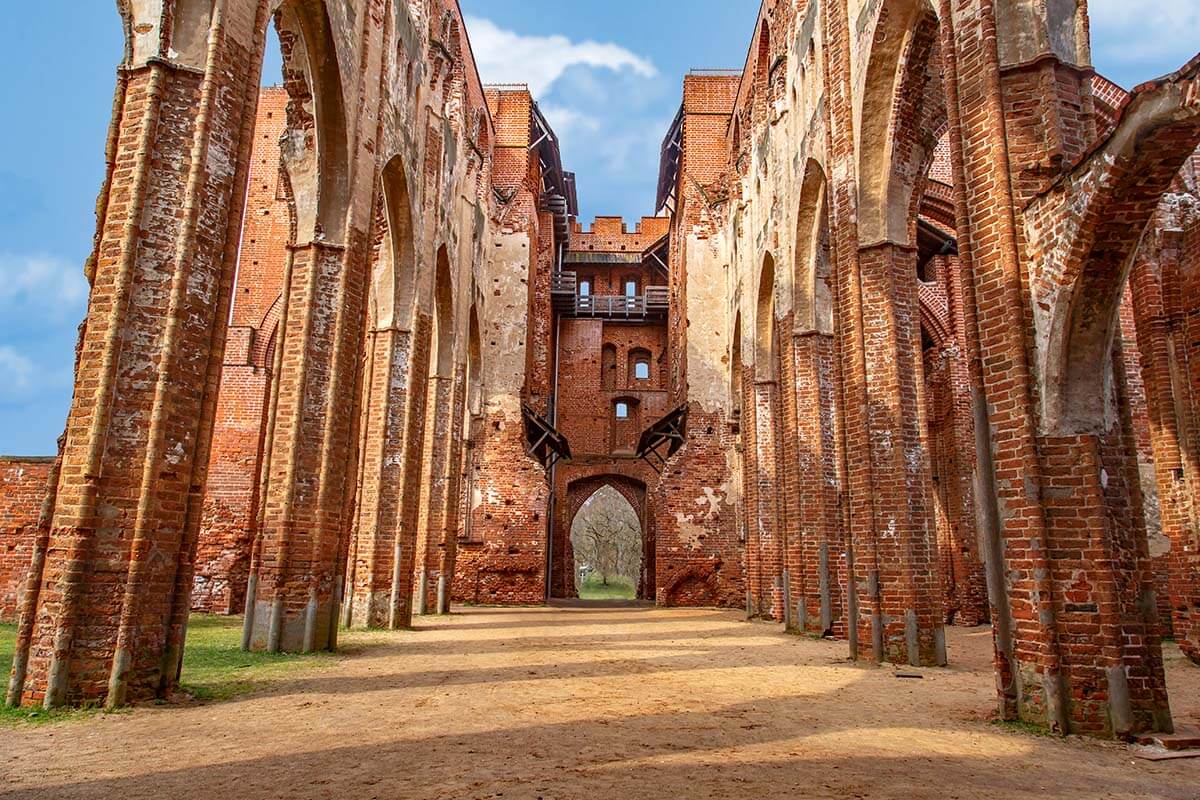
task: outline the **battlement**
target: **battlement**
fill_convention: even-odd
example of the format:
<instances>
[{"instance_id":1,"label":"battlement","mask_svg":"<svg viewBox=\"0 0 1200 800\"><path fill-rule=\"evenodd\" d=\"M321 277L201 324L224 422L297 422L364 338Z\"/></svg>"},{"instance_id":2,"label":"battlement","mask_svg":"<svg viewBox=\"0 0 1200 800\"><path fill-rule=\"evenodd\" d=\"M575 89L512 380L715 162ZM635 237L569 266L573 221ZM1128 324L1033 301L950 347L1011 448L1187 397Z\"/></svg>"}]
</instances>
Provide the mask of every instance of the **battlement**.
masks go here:
<instances>
[{"instance_id":1,"label":"battlement","mask_svg":"<svg viewBox=\"0 0 1200 800\"><path fill-rule=\"evenodd\" d=\"M590 228L585 229L579 221L573 222L571 236L571 249L577 251L628 252L642 252L668 233L671 220L667 217L644 216L635 224L632 232L622 216L597 216Z\"/></svg>"}]
</instances>

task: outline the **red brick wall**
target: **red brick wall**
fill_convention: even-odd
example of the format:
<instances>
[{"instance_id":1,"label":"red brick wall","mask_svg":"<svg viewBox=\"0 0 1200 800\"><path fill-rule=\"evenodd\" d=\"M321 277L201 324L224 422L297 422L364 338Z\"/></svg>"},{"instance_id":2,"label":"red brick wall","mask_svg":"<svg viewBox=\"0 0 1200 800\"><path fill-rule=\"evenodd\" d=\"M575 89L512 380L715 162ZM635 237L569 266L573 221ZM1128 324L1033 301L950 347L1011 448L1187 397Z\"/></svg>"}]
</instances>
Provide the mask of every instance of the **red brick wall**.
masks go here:
<instances>
[{"instance_id":1,"label":"red brick wall","mask_svg":"<svg viewBox=\"0 0 1200 800\"><path fill-rule=\"evenodd\" d=\"M54 458L20 458L0 457L0 621L16 621L18 605L30 565L38 520L47 490L47 482Z\"/></svg>"},{"instance_id":2,"label":"red brick wall","mask_svg":"<svg viewBox=\"0 0 1200 800\"><path fill-rule=\"evenodd\" d=\"M665 354L666 334L663 325L618 323L594 319L562 319L559 358L558 429L568 437L574 455L603 454L615 451L632 451L642 430L666 415L669 410L662 366ZM650 353L651 379L647 381L634 380L629 374L629 355L634 351ZM619 400L630 405L630 418L623 422L614 417L614 405ZM601 359L606 347L616 355L611 367L605 367ZM614 374L608 381L601 378L604 370Z\"/></svg>"}]
</instances>

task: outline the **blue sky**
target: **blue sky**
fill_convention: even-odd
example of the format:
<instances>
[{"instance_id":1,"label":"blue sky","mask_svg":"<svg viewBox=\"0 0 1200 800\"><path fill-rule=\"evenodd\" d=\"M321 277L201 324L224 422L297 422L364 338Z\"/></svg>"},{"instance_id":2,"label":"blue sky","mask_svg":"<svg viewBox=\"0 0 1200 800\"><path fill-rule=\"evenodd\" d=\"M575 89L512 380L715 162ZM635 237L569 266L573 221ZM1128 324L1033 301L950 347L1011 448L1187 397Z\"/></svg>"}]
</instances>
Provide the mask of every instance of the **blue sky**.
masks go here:
<instances>
[{"instance_id":1,"label":"blue sky","mask_svg":"<svg viewBox=\"0 0 1200 800\"><path fill-rule=\"evenodd\" d=\"M0 104L8 124L0 127L0 453L30 455L52 454L69 405L75 329L85 310L86 288L81 272L94 229L94 203L103 174L103 148L111 107L115 66L123 50L119 21L112 2L50 0L17 5L6 15L13 33L0 50ZM621 214L631 218L652 212L659 142L677 107L682 73L692 67L740 67L744 61L758 3L746 0L461 0L483 77L490 82L528 81L562 140L565 165L578 173L583 220L598 214ZM1160 0L1152 5L1128 0L1091 0L1094 59L1099 70L1126 87L1177 68L1195 53L1200 37L1200 5L1194 0Z\"/></svg>"}]
</instances>

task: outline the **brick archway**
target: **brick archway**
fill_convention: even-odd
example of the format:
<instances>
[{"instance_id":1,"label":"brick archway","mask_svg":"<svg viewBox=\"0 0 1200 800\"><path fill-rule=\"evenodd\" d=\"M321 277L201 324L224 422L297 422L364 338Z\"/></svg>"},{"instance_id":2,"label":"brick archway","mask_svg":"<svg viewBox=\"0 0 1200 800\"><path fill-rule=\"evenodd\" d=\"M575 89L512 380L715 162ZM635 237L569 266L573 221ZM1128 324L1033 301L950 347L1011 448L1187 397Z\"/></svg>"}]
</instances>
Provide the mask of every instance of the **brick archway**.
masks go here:
<instances>
[{"instance_id":1,"label":"brick archway","mask_svg":"<svg viewBox=\"0 0 1200 800\"><path fill-rule=\"evenodd\" d=\"M651 516L647 502L647 485L639 479L612 473L601 473L575 479L566 485L559 518L555 527L555 550L559 555L554 559L552 585L559 589L555 596L573 597L578 594L574 583L573 556L570 534L574 522L583 506L592 496L605 487L612 488L626 500L637 516L641 527L643 547L643 567L637 594L639 600L653 597L655 584L654 565L655 541Z\"/></svg>"}]
</instances>

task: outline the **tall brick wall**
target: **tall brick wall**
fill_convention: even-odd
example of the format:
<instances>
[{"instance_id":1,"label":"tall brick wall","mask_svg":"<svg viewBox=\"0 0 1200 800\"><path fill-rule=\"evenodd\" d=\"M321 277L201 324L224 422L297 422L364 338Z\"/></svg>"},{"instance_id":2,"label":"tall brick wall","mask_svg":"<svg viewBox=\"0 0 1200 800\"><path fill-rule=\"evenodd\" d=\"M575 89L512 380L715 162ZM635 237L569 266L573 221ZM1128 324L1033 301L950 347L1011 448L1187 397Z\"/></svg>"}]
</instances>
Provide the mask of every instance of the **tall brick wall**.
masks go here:
<instances>
[{"instance_id":1,"label":"tall brick wall","mask_svg":"<svg viewBox=\"0 0 1200 800\"><path fill-rule=\"evenodd\" d=\"M24 589L32 558L37 526L47 490L47 482L54 458L30 458L0 457L0 621L16 621L19 609L19 600Z\"/></svg>"},{"instance_id":2,"label":"tall brick wall","mask_svg":"<svg viewBox=\"0 0 1200 800\"><path fill-rule=\"evenodd\" d=\"M553 215L539 208L543 174L536 151L532 151L533 98L523 87L495 87L486 91L496 128L493 183L503 200L494 221L498 228L491 264L481 288L488 302L480 318L482 402L466 448L462 523L459 527L451 595L456 602L496 604L539 604L547 598L547 551L550 528L550 489L545 469L528 454L521 414L522 401L547 415L553 390L554 327L550 293L551 278L558 261Z\"/></svg>"}]
</instances>

